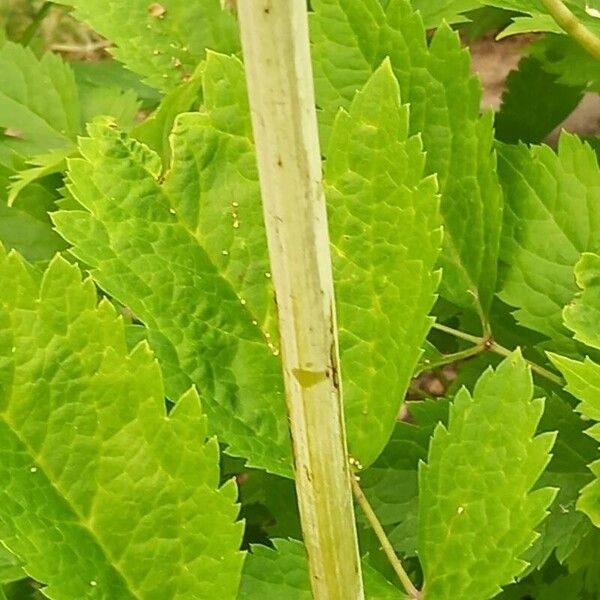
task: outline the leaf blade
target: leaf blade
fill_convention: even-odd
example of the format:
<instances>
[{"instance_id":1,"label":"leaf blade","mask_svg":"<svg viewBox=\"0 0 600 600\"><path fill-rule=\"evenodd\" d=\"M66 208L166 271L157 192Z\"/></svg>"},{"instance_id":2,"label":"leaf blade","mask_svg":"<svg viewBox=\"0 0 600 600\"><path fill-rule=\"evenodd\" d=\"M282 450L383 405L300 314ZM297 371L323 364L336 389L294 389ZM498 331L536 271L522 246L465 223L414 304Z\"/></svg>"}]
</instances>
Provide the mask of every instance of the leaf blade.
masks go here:
<instances>
[{"instance_id":1,"label":"leaf blade","mask_svg":"<svg viewBox=\"0 0 600 600\"><path fill-rule=\"evenodd\" d=\"M456 35L445 25L436 32L429 49L421 19L405 0L392 0L384 7L376 0L349 2L345 0L318 0L312 3L311 34L313 49L313 65L317 103L321 109L321 134L324 141L328 139L335 114L340 106L347 109L357 89L361 88L384 57L388 55L400 86L402 100L411 104L410 132L422 134L424 148L427 154L426 173L437 173L441 198L441 210L445 226L444 248L440 262L444 270L440 293L447 299L478 312L484 322L495 287L502 209L502 199L495 171L491 114L480 117L479 104L481 92L479 82L470 74L468 53L462 49Z\"/></svg>"},{"instance_id":2,"label":"leaf blade","mask_svg":"<svg viewBox=\"0 0 600 600\"><path fill-rule=\"evenodd\" d=\"M588 358L583 361L578 361L554 354L549 355L553 363L562 373L567 383L565 389L575 396L580 402L576 409L586 418L596 422L586 431L595 441L600 441L600 404L599 400L600 382L600 365ZM578 509L587 514L596 527L600 527L600 459L589 463L589 468L594 476L593 480L581 490L577 505Z\"/></svg>"},{"instance_id":3,"label":"leaf blade","mask_svg":"<svg viewBox=\"0 0 600 600\"><path fill-rule=\"evenodd\" d=\"M466 597L482 600L493 596L523 570L525 563L519 558L536 538L534 529L544 518L556 492L548 488L530 491L550 459L549 452L555 439L552 434L534 435L543 407L543 400L532 400L533 389L530 371L519 353L515 352L501 363L495 372L489 369L479 379L472 396L463 388L456 396L451 410L448 428L438 425L430 445L428 463L420 467L419 554L424 570L424 598L447 598Z\"/></svg>"},{"instance_id":4,"label":"leaf blade","mask_svg":"<svg viewBox=\"0 0 600 600\"><path fill-rule=\"evenodd\" d=\"M243 578L240 590L239 600L255 600L279 597L288 600L311 600L312 596L310 589L306 558L304 546L300 541L280 539L273 541L274 549L256 545L246 561ZM367 563L363 561L362 565L365 591L367 600L381 600L404 599L408 597L389 582Z\"/></svg>"},{"instance_id":5,"label":"leaf blade","mask_svg":"<svg viewBox=\"0 0 600 600\"><path fill-rule=\"evenodd\" d=\"M182 181L179 177L177 162L187 163L197 135L205 135L204 156L209 158L220 138L213 129L204 127L203 115L181 115L173 136L174 166L162 184L160 157L105 123L90 126L91 137L81 140L80 148L84 159L70 161L71 191L86 210L54 212L53 219L60 233L74 244L73 252L89 265L98 284L128 306L147 327L150 341L158 355L165 375L168 395L175 398L195 382L200 392L212 426L229 445L229 452L258 461L254 464L289 477L291 464L283 391L279 363L258 322L246 307L228 279L226 257L214 248L196 236L182 202L198 202L200 193L208 199L207 218L202 212L199 219L210 218L213 210L229 212L228 205L209 205L221 199L211 193L211 182L200 181L196 161L203 162L202 154L192 159L194 167ZM220 222L220 227L235 231L230 218ZM183 184L187 193L176 193ZM165 294L155 293L154 289L167 290Z\"/></svg>"},{"instance_id":6,"label":"leaf blade","mask_svg":"<svg viewBox=\"0 0 600 600\"><path fill-rule=\"evenodd\" d=\"M378 68L354 99L348 113L340 112L333 126L324 176L324 185L328 206L337 306L345 413L350 453L366 466L374 461L389 439L431 323L428 315L433 305L439 278L435 270L441 242L440 220L434 179L423 177L424 157L418 137L408 137L408 110L400 105L398 86L388 61Z\"/></svg>"},{"instance_id":7,"label":"leaf blade","mask_svg":"<svg viewBox=\"0 0 600 600\"><path fill-rule=\"evenodd\" d=\"M191 75L204 57L207 48L227 54L239 52L239 42L236 22L231 13L222 9L219 0L209 0L191 3L184 0L163 0L159 3L150 3L146 0L131 0L127 2L120 0L60 0L60 2L74 7L76 16L117 45L110 52L129 69L141 75L148 84L162 91L171 91ZM155 4L159 11L151 10Z\"/></svg>"},{"instance_id":8,"label":"leaf blade","mask_svg":"<svg viewBox=\"0 0 600 600\"><path fill-rule=\"evenodd\" d=\"M2 323L0 328L2 361L0 377L2 458L0 476L3 482L0 527L3 543L23 560L27 573L47 585L44 591L49 598L71 599L86 597L93 591L102 597L137 598L184 598L191 588L198 597L210 598L217 590L234 599L242 558L238 550L242 531L236 520L235 487L230 483L219 489L218 448L215 438L206 442L206 424L195 390L184 394L174 412L166 416L160 371L144 342L130 352L126 348L123 326L114 309L105 300L98 305L92 281L81 282L79 270L61 258L54 258L40 280L15 254L0 253Z\"/></svg>"},{"instance_id":9,"label":"leaf blade","mask_svg":"<svg viewBox=\"0 0 600 600\"><path fill-rule=\"evenodd\" d=\"M546 146L535 146L529 149L524 146L499 148L499 173L507 201L501 253L504 266L501 299L518 310L513 314L519 323L543 334L565 347L572 347L572 340L562 321L562 309L571 299L576 291L573 268L582 252L600 250L600 209L595 199L600 191L600 174L595 153L575 136L562 133L557 154Z\"/></svg>"}]
</instances>

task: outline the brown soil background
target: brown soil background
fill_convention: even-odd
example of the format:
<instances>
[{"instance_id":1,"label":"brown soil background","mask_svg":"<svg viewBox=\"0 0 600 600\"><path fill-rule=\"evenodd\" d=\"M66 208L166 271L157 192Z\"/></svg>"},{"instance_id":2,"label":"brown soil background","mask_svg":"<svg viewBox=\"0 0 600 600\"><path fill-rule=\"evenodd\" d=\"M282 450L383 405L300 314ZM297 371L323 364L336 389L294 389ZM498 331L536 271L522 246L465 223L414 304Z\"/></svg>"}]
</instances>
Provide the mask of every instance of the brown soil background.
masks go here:
<instances>
[{"instance_id":1,"label":"brown soil background","mask_svg":"<svg viewBox=\"0 0 600 600\"><path fill-rule=\"evenodd\" d=\"M515 69L530 39L525 36L510 37L497 42L490 36L470 44L473 71L478 74L481 79L484 90L482 101L482 108L491 108L495 110L499 108L506 78L511 70ZM600 95L591 93L586 95L578 107L549 137L550 143L555 140L561 128L583 135L598 135L600 131Z\"/></svg>"}]
</instances>

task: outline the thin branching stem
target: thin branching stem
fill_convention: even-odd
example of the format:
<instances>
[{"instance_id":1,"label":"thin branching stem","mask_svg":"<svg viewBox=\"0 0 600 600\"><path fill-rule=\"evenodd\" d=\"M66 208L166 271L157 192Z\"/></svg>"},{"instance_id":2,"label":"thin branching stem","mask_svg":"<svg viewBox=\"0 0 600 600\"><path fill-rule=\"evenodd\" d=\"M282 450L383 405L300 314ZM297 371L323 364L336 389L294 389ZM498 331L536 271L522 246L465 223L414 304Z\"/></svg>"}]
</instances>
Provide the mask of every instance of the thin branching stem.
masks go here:
<instances>
[{"instance_id":1,"label":"thin branching stem","mask_svg":"<svg viewBox=\"0 0 600 600\"><path fill-rule=\"evenodd\" d=\"M455 337L472 343L476 345L481 345L485 341L484 338L466 333L448 326L438 323L434 323L432 327L438 330L446 333Z\"/></svg>"},{"instance_id":2,"label":"thin branching stem","mask_svg":"<svg viewBox=\"0 0 600 600\"><path fill-rule=\"evenodd\" d=\"M357 479L354 475L351 479L354 497L364 513L379 541L391 565L401 582L409 597L413 600L417 600L421 598L421 594L411 581L386 534L384 529L359 484Z\"/></svg>"},{"instance_id":3,"label":"thin branching stem","mask_svg":"<svg viewBox=\"0 0 600 600\"><path fill-rule=\"evenodd\" d=\"M460 351L443 355L439 360L425 363L426 369L424 370L430 371L444 366L450 364L475 356L487 349L483 343L478 345L474 345L470 347Z\"/></svg>"},{"instance_id":4,"label":"thin branching stem","mask_svg":"<svg viewBox=\"0 0 600 600\"><path fill-rule=\"evenodd\" d=\"M512 350L508 349L494 341L493 338L480 337L469 334L442 324L434 323L433 328L463 340L473 343L476 347L469 356L477 354L484 351L490 351L505 357L511 354ZM534 373L562 387L564 383L561 377L532 361L525 359Z\"/></svg>"},{"instance_id":5,"label":"thin branching stem","mask_svg":"<svg viewBox=\"0 0 600 600\"><path fill-rule=\"evenodd\" d=\"M600 60L600 38L595 35L589 28L585 26L567 6L560 0L541 0L543 5L558 25L571 37L577 42L593 57Z\"/></svg>"},{"instance_id":6,"label":"thin branching stem","mask_svg":"<svg viewBox=\"0 0 600 600\"><path fill-rule=\"evenodd\" d=\"M562 387L565 384L561 377L539 365L531 361L526 360L533 372ZM505 357L510 355L512 351L504 347L493 341L488 346L488 350Z\"/></svg>"}]
</instances>

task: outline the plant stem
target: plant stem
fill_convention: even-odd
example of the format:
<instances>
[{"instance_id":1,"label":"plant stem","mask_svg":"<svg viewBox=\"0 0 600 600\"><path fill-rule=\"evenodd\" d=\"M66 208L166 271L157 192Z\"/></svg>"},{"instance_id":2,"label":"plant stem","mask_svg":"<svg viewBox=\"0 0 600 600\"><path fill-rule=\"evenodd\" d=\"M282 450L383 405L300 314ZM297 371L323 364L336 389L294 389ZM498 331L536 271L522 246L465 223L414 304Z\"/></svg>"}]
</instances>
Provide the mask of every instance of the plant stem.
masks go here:
<instances>
[{"instance_id":1,"label":"plant stem","mask_svg":"<svg viewBox=\"0 0 600 600\"><path fill-rule=\"evenodd\" d=\"M375 533L388 559L410 598L416 600L421 597L420 591L415 587L402 565L378 518L361 488L356 477L352 477L352 489L357 502L361 508Z\"/></svg>"},{"instance_id":2,"label":"plant stem","mask_svg":"<svg viewBox=\"0 0 600 600\"><path fill-rule=\"evenodd\" d=\"M444 355L440 360L433 362L425 363L425 370L430 371L446 365L454 363L476 355L487 350L487 349L483 343L456 352Z\"/></svg>"},{"instance_id":3,"label":"plant stem","mask_svg":"<svg viewBox=\"0 0 600 600\"><path fill-rule=\"evenodd\" d=\"M491 338L478 337L444 325L442 324L434 323L432 328L439 330L455 337L461 339L471 342L477 346L477 351L473 350L472 356L482 351L490 351L505 357L510 355L512 351L497 343ZM541 366L525 358L532 371L554 383L562 387L565 384L561 377L555 374Z\"/></svg>"},{"instance_id":4,"label":"plant stem","mask_svg":"<svg viewBox=\"0 0 600 600\"><path fill-rule=\"evenodd\" d=\"M541 366L526 359L526 361L529 365L532 371L560 386L564 386L564 382L561 377L555 374ZM489 346L489 350L505 357L510 355L512 351L492 341Z\"/></svg>"},{"instance_id":5,"label":"plant stem","mask_svg":"<svg viewBox=\"0 0 600 600\"><path fill-rule=\"evenodd\" d=\"M472 335L450 327L438 323L434 323L431 328L433 328L446 333L453 336L470 342L476 345L482 345L484 341L484 338Z\"/></svg>"},{"instance_id":6,"label":"plant stem","mask_svg":"<svg viewBox=\"0 0 600 600\"><path fill-rule=\"evenodd\" d=\"M306 0L237 0L237 11L240 28L273 283L276 291L282 351L282 360L296 475L295 479L304 541L307 553L312 591L314 600L360 600L364 598L343 418L332 272L326 211L321 179L321 164L309 44Z\"/></svg>"},{"instance_id":7,"label":"plant stem","mask_svg":"<svg viewBox=\"0 0 600 600\"><path fill-rule=\"evenodd\" d=\"M560 27L570 36L576 41L591 55L595 58L600 60L600 39L589 29L582 23L578 19L574 13L560 0L541 0L542 4Z\"/></svg>"}]
</instances>

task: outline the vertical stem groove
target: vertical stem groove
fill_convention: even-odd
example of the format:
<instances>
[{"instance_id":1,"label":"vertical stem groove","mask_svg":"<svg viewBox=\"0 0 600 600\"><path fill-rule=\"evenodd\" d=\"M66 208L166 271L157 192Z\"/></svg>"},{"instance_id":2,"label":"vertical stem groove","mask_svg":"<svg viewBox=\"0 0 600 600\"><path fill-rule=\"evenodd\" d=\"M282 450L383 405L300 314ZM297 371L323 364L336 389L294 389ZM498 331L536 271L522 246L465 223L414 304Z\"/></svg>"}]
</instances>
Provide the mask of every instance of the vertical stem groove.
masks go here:
<instances>
[{"instance_id":1,"label":"vertical stem groove","mask_svg":"<svg viewBox=\"0 0 600 600\"><path fill-rule=\"evenodd\" d=\"M358 549L343 417L332 274L326 211L321 179L321 156L319 147L308 33L306 0L236 0L239 20L272 274L278 307L283 368L294 456L297 492L304 540L307 552L313 597L317 600L360 600L364 597Z\"/></svg>"}]
</instances>

